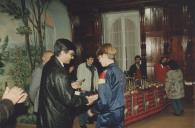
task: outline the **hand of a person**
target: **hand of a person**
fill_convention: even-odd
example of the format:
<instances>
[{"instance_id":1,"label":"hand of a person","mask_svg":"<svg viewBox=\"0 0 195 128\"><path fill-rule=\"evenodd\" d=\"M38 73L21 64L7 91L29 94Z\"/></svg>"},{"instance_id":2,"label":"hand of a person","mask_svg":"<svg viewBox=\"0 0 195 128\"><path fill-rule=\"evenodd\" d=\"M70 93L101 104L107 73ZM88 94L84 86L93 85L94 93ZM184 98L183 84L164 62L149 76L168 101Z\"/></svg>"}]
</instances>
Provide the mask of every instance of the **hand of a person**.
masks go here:
<instances>
[{"instance_id":1,"label":"hand of a person","mask_svg":"<svg viewBox=\"0 0 195 128\"><path fill-rule=\"evenodd\" d=\"M2 99L5 99L4 96L5 98L8 93L10 89L11 88L7 87L6 88L3 94Z\"/></svg>"},{"instance_id":2,"label":"hand of a person","mask_svg":"<svg viewBox=\"0 0 195 128\"><path fill-rule=\"evenodd\" d=\"M71 83L72 88L75 89L80 89L81 87L81 83L78 81L74 81L76 82Z\"/></svg>"},{"instance_id":3,"label":"hand of a person","mask_svg":"<svg viewBox=\"0 0 195 128\"><path fill-rule=\"evenodd\" d=\"M25 102L28 96L28 94L27 93L23 93L23 95L17 103L21 103Z\"/></svg>"},{"instance_id":4,"label":"hand of a person","mask_svg":"<svg viewBox=\"0 0 195 128\"><path fill-rule=\"evenodd\" d=\"M87 103L88 106L94 103L94 100L95 102L98 98L98 94L94 94L96 95L86 96L86 97L88 101L88 105Z\"/></svg>"},{"instance_id":5,"label":"hand of a person","mask_svg":"<svg viewBox=\"0 0 195 128\"><path fill-rule=\"evenodd\" d=\"M89 117L93 117L94 116L94 112L93 114L90 108L87 112L87 113Z\"/></svg>"},{"instance_id":6,"label":"hand of a person","mask_svg":"<svg viewBox=\"0 0 195 128\"><path fill-rule=\"evenodd\" d=\"M7 87L6 88L6 89L2 97L2 99L7 99L11 101L13 101L11 102L15 105L17 103L21 103L25 101L27 96L27 95L24 91L24 90L18 87L15 86L11 88Z\"/></svg>"}]
</instances>

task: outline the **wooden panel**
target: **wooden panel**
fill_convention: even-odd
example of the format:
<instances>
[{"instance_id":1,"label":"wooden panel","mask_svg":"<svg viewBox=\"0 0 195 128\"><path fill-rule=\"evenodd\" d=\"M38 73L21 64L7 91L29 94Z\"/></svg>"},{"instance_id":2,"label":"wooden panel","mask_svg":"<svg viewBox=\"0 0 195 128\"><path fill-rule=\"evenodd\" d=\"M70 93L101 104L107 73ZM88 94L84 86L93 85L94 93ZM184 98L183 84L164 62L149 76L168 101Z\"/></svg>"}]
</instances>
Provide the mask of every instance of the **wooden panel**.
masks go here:
<instances>
[{"instance_id":1,"label":"wooden panel","mask_svg":"<svg viewBox=\"0 0 195 128\"><path fill-rule=\"evenodd\" d=\"M151 87L151 88L143 90L136 90L138 91L134 93L128 92L126 92L125 97L125 127L126 127L130 126L128 125L134 122L145 118L151 115L160 111L167 106L168 103L165 96L165 92L164 87Z\"/></svg>"},{"instance_id":2,"label":"wooden panel","mask_svg":"<svg viewBox=\"0 0 195 128\"><path fill-rule=\"evenodd\" d=\"M79 16L80 20L80 24L76 30L74 38L81 43L84 49L85 54L88 52L94 53L99 45L101 44L102 31L101 26L101 15L103 12L116 11L135 10L139 10L141 15L140 19L141 27L141 53L143 58L146 58L147 64L148 74L148 78L153 79L153 65L158 62L160 56L164 55L170 55L174 59L178 61L184 71L185 79L194 80L195 72L195 41L193 33L195 33L195 1L193 0L185 1L187 0L173 0L169 1L161 0L68 0L70 1L65 0L68 5L70 11L72 15ZM182 39L185 35L189 40L193 38L191 51L187 53L183 50L183 44ZM150 14L150 18L152 24L146 25L145 20L146 13L145 8L153 8L152 14ZM162 38L162 40L151 43L145 40L151 37L157 37Z\"/></svg>"},{"instance_id":3,"label":"wooden panel","mask_svg":"<svg viewBox=\"0 0 195 128\"><path fill-rule=\"evenodd\" d=\"M158 63L160 57L163 56L164 52L163 54L164 50L164 43L161 37L154 37L148 36L146 39L146 48L147 64L147 71L148 79L153 80L154 78L154 66L157 62Z\"/></svg>"},{"instance_id":4,"label":"wooden panel","mask_svg":"<svg viewBox=\"0 0 195 128\"><path fill-rule=\"evenodd\" d=\"M182 36L173 36L171 39L171 43L170 41L171 45L171 50L170 59L176 60L183 69L184 63L184 59L185 61L184 56L185 55L184 52L182 45Z\"/></svg>"},{"instance_id":5,"label":"wooden panel","mask_svg":"<svg viewBox=\"0 0 195 128\"><path fill-rule=\"evenodd\" d=\"M192 47L191 45L192 49L190 56L189 54L189 58L190 60L188 61L192 61L191 62L189 66L189 80L194 81L195 81L195 36L194 34L192 41Z\"/></svg>"}]
</instances>

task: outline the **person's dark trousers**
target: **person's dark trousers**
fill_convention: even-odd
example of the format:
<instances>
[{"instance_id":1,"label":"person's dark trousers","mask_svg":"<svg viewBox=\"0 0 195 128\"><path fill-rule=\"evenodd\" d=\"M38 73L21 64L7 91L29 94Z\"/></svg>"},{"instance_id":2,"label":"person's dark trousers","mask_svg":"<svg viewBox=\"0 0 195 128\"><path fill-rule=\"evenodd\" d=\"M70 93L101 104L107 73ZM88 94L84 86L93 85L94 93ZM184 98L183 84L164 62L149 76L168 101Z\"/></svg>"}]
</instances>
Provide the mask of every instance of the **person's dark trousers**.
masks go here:
<instances>
[{"instance_id":1,"label":"person's dark trousers","mask_svg":"<svg viewBox=\"0 0 195 128\"><path fill-rule=\"evenodd\" d=\"M81 126L82 126L86 125L88 120L88 116L85 110L84 112L83 112L79 115L80 125ZM86 96L90 95L90 92L85 91L87 92L82 92L81 95Z\"/></svg>"},{"instance_id":2,"label":"person's dark trousers","mask_svg":"<svg viewBox=\"0 0 195 128\"><path fill-rule=\"evenodd\" d=\"M81 110L82 112L79 116L80 122L80 126L83 126L87 124L88 123L92 123L96 120L96 116L92 117L88 117L86 110L87 112L87 109L90 109L91 106L90 106L86 109L85 107L84 109L85 111ZM93 95L98 93L95 92L86 91L80 94L84 96L88 96Z\"/></svg>"},{"instance_id":3,"label":"person's dark trousers","mask_svg":"<svg viewBox=\"0 0 195 128\"><path fill-rule=\"evenodd\" d=\"M88 117L86 112L83 113L79 115L80 122L80 126L82 126L86 125L87 121L88 121Z\"/></svg>"},{"instance_id":4,"label":"person's dark trousers","mask_svg":"<svg viewBox=\"0 0 195 128\"><path fill-rule=\"evenodd\" d=\"M175 112L175 114L179 115L182 114L183 108L182 102L181 99L173 99L172 101L172 105Z\"/></svg>"},{"instance_id":5,"label":"person's dark trousers","mask_svg":"<svg viewBox=\"0 0 195 128\"><path fill-rule=\"evenodd\" d=\"M102 113L102 114L100 113L97 118L96 127L97 128L124 128L124 107L122 107L120 108L115 110L109 113Z\"/></svg>"}]
</instances>

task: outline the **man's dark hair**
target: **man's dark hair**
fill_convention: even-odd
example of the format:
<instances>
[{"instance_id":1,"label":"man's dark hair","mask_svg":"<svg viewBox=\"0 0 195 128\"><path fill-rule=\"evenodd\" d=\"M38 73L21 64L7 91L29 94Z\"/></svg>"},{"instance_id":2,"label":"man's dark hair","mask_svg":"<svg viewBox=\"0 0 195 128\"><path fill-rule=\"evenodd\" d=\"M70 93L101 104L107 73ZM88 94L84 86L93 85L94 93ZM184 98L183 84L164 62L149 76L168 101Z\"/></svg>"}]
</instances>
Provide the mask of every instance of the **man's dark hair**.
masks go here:
<instances>
[{"instance_id":1,"label":"man's dark hair","mask_svg":"<svg viewBox=\"0 0 195 128\"><path fill-rule=\"evenodd\" d=\"M72 42L67 39L66 39L60 38L62 39L57 39L54 46L54 54L55 56L59 56L59 55L62 50L66 52L66 53L70 50L74 50L72 51L76 52L76 48Z\"/></svg>"},{"instance_id":2,"label":"man's dark hair","mask_svg":"<svg viewBox=\"0 0 195 128\"><path fill-rule=\"evenodd\" d=\"M85 55L85 60L86 60L90 58L95 58L94 55L90 54L86 54L88 55Z\"/></svg>"},{"instance_id":3,"label":"man's dark hair","mask_svg":"<svg viewBox=\"0 0 195 128\"><path fill-rule=\"evenodd\" d=\"M159 62L161 64L162 64L162 60L168 57L164 56L161 56Z\"/></svg>"},{"instance_id":4,"label":"man's dark hair","mask_svg":"<svg viewBox=\"0 0 195 128\"><path fill-rule=\"evenodd\" d=\"M133 58L136 60L137 58L141 59L141 56L139 55L137 55Z\"/></svg>"},{"instance_id":5,"label":"man's dark hair","mask_svg":"<svg viewBox=\"0 0 195 128\"><path fill-rule=\"evenodd\" d=\"M168 63L169 67L173 70L176 70L180 68L178 63L174 60L170 60Z\"/></svg>"}]
</instances>

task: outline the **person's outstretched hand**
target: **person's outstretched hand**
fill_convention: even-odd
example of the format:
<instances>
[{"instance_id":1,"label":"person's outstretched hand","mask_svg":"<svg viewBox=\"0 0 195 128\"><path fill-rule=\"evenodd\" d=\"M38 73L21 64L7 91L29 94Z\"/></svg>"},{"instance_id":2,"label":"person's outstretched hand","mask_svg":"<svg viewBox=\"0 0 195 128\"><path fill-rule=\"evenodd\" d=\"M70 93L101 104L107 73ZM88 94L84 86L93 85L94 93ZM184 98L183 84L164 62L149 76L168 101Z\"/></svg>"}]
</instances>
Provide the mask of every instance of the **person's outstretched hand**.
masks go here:
<instances>
[{"instance_id":1,"label":"person's outstretched hand","mask_svg":"<svg viewBox=\"0 0 195 128\"><path fill-rule=\"evenodd\" d=\"M78 81L74 81L76 82L71 83L72 88L75 89L80 89L81 87L81 83Z\"/></svg>"},{"instance_id":2,"label":"person's outstretched hand","mask_svg":"<svg viewBox=\"0 0 195 128\"><path fill-rule=\"evenodd\" d=\"M89 117L93 117L94 116L94 112L93 114L90 108L87 112L87 113Z\"/></svg>"},{"instance_id":3,"label":"person's outstretched hand","mask_svg":"<svg viewBox=\"0 0 195 128\"><path fill-rule=\"evenodd\" d=\"M13 101L11 102L15 105L17 103L22 103L26 100L27 96L27 93L24 92L24 90L18 87L15 86L11 88L7 87L6 88L6 89L2 97L2 99L7 99L11 101Z\"/></svg>"},{"instance_id":4,"label":"person's outstretched hand","mask_svg":"<svg viewBox=\"0 0 195 128\"><path fill-rule=\"evenodd\" d=\"M88 101L88 105L87 103L88 106L94 103L94 100L95 102L98 98L98 94L94 94L96 95L86 96L86 97Z\"/></svg>"}]
</instances>

